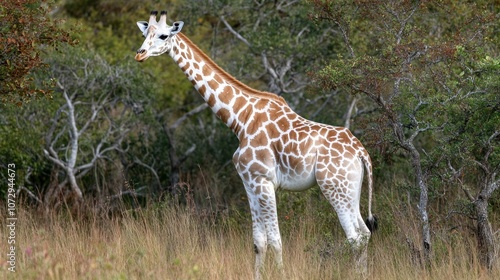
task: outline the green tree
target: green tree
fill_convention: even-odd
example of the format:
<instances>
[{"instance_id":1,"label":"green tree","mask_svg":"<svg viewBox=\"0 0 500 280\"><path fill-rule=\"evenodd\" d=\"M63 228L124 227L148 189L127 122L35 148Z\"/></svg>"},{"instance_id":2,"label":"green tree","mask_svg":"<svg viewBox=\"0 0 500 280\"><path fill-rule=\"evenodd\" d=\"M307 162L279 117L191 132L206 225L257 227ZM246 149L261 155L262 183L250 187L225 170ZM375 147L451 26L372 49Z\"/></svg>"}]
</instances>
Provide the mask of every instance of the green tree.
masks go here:
<instances>
[{"instance_id":1,"label":"green tree","mask_svg":"<svg viewBox=\"0 0 500 280\"><path fill-rule=\"evenodd\" d=\"M481 263L489 269L492 269L495 261L495 253L498 248L490 222L488 206L496 190L500 188L500 84L498 78L500 74L500 57L491 58L489 51L484 50L482 45L468 45L467 47L459 46L456 55L461 67L457 67L456 73L462 83L449 85L446 89L452 92L450 106L444 107L447 117L447 123L443 131L443 138L440 144L445 148L434 157L442 161L442 173L447 175L463 192L467 198L466 206L461 209L471 209L466 212L458 211L466 217L474 217L476 226L475 230ZM470 49L476 47L476 52Z\"/></svg>"},{"instance_id":2,"label":"green tree","mask_svg":"<svg viewBox=\"0 0 500 280\"><path fill-rule=\"evenodd\" d=\"M336 48L340 46L339 41L329 35L335 31L326 23L316 23L309 21L310 6L303 2L290 0L272 1L252 1L248 0L230 1L217 0L213 1L185 1L184 8L190 11L188 20L207 27L212 36L203 38L204 41L211 42L210 57L214 59L226 70L249 85L256 88L284 96L289 104L300 113L305 114L316 111L320 106L315 104L311 110L305 110L304 102L307 97L307 91L313 89L309 72L315 71L323 60L331 58L336 54ZM326 99L325 103L331 100Z\"/></svg>"},{"instance_id":3,"label":"green tree","mask_svg":"<svg viewBox=\"0 0 500 280\"><path fill-rule=\"evenodd\" d=\"M484 52L497 58L498 50L489 36L494 36L495 8L485 1L473 4L454 1L435 2L419 1L330 1L312 0L316 10L312 17L317 20L327 20L337 27L344 41L346 53L329 63L317 76L324 86L368 97L372 100L376 110L371 130L377 133L370 133L364 138L371 137L390 146L399 147L408 157L418 191L418 210L420 218L423 257L426 263L431 259L431 228L428 210L430 188L435 187L430 180L435 162L429 154L429 150L435 151L444 129L450 127L449 115L443 113L455 105L455 96L462 94L461 87L470 78L459 74L462 68L458 56L461 47L466 46L470 58L474 60L484 56ZM478 50L477 46L482 44L490 49L483 51ZM456 15L450 18L450 14Z\"/></svg>"},{"instance_id":4,"label":"green tree","mask_svg":"<svg viewBox=\"0 0 500 280\"><path fill-rule=\"evenodd\" d=\"M48 14L50 10L48 5L42 1L34 0L21 0L19 1L1 1L0 6L0 20L2 24L0 28L0 98L3 102L15 103L19 105L37 96L50 96L50 88L52 85L50 79L39 85L34 85L31 73L35 70L45 66L40 55L43 49L55 49L62 43L73 42L70 38L69 34L58 26L58 23L49 18Z\"/></svg>"},{"instance_id":5,"label":"green tree","mask_svg":"<svg viewBox=\"0 0 500 280\"><path fill-rule=\"evenodd\" d=\"M27 192L46 207L58 205L67 199L82 202L85 192L102 200L104 194L110 195L122 191L124 177L121 172L125 163L119 161L121 155L128 152L131 138L140 133L140 123L149 113L152 92L147 76L137 70L137 64L132 61L123 61L111 64L93 51L80 48L64 48L44 60L49 66L48 71L43 69L34 74L34 83L40 83L48 79L54 79L56 83L51 100L42 99L38 102L27 104L20 109L8 105L2 117L2 134L16 137L1 137L0 162L15 161L20 168L25 171L26 179L22 184Z\"/></svg>"}]
</instances>

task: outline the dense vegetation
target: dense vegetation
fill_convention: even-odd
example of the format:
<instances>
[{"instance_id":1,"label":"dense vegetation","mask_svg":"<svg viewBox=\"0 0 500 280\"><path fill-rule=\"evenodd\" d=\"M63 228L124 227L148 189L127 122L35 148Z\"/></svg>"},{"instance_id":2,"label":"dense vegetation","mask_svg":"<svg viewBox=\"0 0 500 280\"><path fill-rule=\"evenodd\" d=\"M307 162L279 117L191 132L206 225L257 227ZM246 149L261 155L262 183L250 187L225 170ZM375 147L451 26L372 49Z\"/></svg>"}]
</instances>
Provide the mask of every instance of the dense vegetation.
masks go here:
<instances>
[{"instance_id":1,"label":"dense vegetation","mask_svg":"<svg viewBox=\"0 0 500 280\"><path fill-rule=\"evenodd\" d=\"M0 165L4 171L13 162L16 167L18 202L27 208L27 213L72 213L74 218L119 216L130 209L161 209L179 205L207 219L199 219L232 234L248 227L250 222L244 190L230 160L237 145L237 138L203 106L202 101L177 66L166 55L138 65L132 58L143 40L134 22L147 19L150 10L168 10L169 19L185 21L183 32L228 72L252 87L282 95L299 115L320 122L349 127L370 151L375 169L374 211L381 221L379 236L370 243L388 239L403 245L414 264L431 268L454 243L474 248L478 262L487 270L494 270L498 263L500 232L500 25L500 8L495 1L380 1L374 0L340 1L249 1L157 1L69 0L46 4L33 0L0 3L2 54L0 64ZM339 229L335 214L318 190L313 189L303 193L278 193L278 206L285 236L299 232L290 221L306 221L317 226L312 232L328 236ZM329 246L314 249L322 254L331 254ZM0 194L6 198L6 184L1 183ZM7 173L2 171L0 179L7 183Z\"/></svg>"}]
</instances>

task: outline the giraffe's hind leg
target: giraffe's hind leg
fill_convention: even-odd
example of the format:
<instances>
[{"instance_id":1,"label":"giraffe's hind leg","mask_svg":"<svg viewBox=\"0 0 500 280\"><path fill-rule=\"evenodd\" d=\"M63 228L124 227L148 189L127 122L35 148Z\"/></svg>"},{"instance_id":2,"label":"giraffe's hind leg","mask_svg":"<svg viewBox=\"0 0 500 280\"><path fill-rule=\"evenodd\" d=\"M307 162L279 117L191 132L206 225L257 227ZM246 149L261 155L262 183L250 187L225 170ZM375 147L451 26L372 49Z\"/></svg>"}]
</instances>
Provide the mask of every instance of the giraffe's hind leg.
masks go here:
<instances>
[{"instance_id":1,"label":"giraffe's hind leg","mask_svg":"<svg viewBox=\"0 0 500 280\"><path fill-rule=\"evenodd\" d=\"M347 169L341 172L332 167L325 172L317 172L317 181L320 188L325 197L330 203L335 210L348 241L352 246L356 260L356 270L364 275L367 271L367 248L369 239L371 234L362 217L360 211L360 198L363 175L363 168L359 162L355 161Z\"/></svg>"}]
</instances>

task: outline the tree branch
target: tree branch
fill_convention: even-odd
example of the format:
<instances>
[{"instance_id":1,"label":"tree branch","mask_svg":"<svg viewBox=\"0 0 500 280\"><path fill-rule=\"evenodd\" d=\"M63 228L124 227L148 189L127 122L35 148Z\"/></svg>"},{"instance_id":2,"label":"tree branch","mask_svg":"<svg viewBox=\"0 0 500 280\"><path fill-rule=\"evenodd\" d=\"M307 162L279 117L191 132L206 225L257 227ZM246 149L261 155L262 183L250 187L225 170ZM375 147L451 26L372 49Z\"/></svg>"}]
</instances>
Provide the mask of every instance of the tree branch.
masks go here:
<instances>
[{"instance_id":1,"label":"tree branch","mask_svg":"<svg viewBox=\"0 0 500 280\"><path fill-rule=\"evenodd\" d=\"M155 178L156 181L159 187L161 187L161 182L159 177L157 173L154 168L149 165L146 164L140 160L136 157L135 156L134 163L135 163L150 170Z\"/></svg>"},{"instance_id":2,"label":"tree branch","mask_svg":"<svg viewBox=\"0 0 500 280\"><path fill-rule=\"evenodd\" d=\"M229 23L228 23L223 15L222 15L219 17L222 22L223 22L226 27L232 34L236 36L236 38L243 42L243 43L249 47L252 45L243 37L243 36L233 29Z\"/></svg>"},{"instance_id":3,"label":"tree branch","mask_svg":"<svg viewBox=\"0 0 500 280\"><path fill-rule=\"evenodd\" d=\"M352 113L357 102L357 98L355 97L354 97L348 109L345 121L344 128L345 126L348 130L350 127L350 121L352 114Z\"/></svg>"},{"instance_id":4,"label":"tree branch","mask_svg":"<svg viewBox=\"0 0 500 280\"><path fill-rule=\"evenodd\" d=\"M179 127L186 119L202 111L208 107L208 104L204 102L195 108L186 113L176 120L173 124L168 127L168 129L175 129Z\"/></svg>"}]
</instances>

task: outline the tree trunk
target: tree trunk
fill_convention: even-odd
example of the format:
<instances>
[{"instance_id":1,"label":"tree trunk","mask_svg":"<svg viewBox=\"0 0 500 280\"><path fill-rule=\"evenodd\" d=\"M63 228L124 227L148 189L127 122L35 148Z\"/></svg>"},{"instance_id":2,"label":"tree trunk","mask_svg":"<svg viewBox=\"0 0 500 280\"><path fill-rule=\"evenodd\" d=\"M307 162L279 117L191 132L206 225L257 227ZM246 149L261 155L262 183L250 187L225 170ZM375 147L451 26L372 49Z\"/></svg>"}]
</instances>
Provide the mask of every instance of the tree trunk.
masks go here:
<instances>
[{"instance_id":1,"label":"tree trunk","mask_svg":"<svg viewBox=\"0 0 500 280\"><path fill-rule=\"evenodd\" d=\"M492 270L495 257L495 243L493 233L488 217L488 198L486 198L481 195L479 195L478 199L474 202L477 218L477 232L476 236L477 236L479 256L482 265L484 265L488 270Z\"/></svg>"},{"instance_id":2,"label":"tree trunk","mask_svg":"<svg viewBox=\"0 0 500 280\"><path fill-rule=\"evenodd\" d=\"M423 175L420 159L420 155L415 147L410 142L409 149L411 154L412 162L412 166L415 172L417 184L420 190L420 194L418 208L420 215L422 229L423 255L425 264L429 264L431 257L431 245L430 230L429 219L427 210L428 200L428 187L425 181L424 174Z\"/></svg>"},{"instance_id":3,"label":"tree trunk","mask_svg":"<svg viewBox=\"0 0 500 280\"><path fill-rule=\"evenodd\" d=\"M403 129L402 124L403 123L396 119L392 119L392 124L395 135L403 149L410 153L412 167L415 173L415 177L418 188L419 186L420 193L419 202L417 206L419 211L422 229L423 261L426 265L430 263L431 255L431 243L429 219L427 210L428 200L428 187L426 183L425 176L422 170L420 154L415 146L414 147L413 141L418 133L418 131L408 138L406 138Z\"/></svg>"},{"instance_id":4,"label":"tree trunk","mask_svg":"<svg viewBox=\"0 0 500 280\"><path fill-rule=\"evenodd\" d=\"M83 200L83 196L82 192L77 183L73 168L68 167L66 171L69 183L72 190L75 196L77 201L81 201Z\"/></svg>"},{"instance_id":5,"label":"tree trunk","mask_svg":"<svg viewBox=\"0 0 500 280\"><path fill-rule=\"evenodd\" d=\"M66 91L63 86L59 84L61 89L63 89L63 95L66 101L68 108L68 120L70 140L69 158L68 158L65 169L69 182L71 188L78 201L81 201L83 198L82 192L77 183L74 171L76 164L78 154L79 146L79 140L80 134L77 127L76 120L75 110L74 106L73 101L68 95Z\"/></svg>"}]
</instances>

